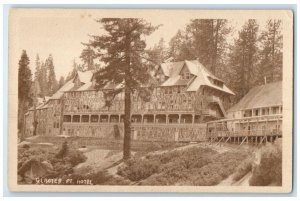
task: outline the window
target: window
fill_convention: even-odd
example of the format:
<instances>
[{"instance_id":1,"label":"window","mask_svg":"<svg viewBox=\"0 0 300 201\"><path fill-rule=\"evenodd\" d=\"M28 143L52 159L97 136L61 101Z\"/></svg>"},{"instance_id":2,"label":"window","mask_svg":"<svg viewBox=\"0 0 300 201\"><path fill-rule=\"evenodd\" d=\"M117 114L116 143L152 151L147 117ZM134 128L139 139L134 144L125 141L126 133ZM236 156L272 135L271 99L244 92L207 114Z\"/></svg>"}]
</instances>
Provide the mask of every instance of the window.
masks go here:
<instances>
[{"instance_id":1,"label":"window","mask_svg":"<svg viewBox=\"0 0 300 201\"><path fill-rule=\"evenodd\" d=\"M277 107L273 107L272 109L272 113L275 114L277 114L279 110L279 108Z\"/></svg>"},{"instance_id":2,"label":"window","mask_svg":"<svg viewBox=\"0 0 300 201\"><path fill-rule=\"evenodd\" d=\"M184 72L183 76L184 77L182 78L187 80L191 78L191 74L188 72Z\"/></svg>"},{"instance_id":3,"label":"window","mask_svg":"<svg viewBox=\"0 0 300 201\"><path fill-rule=\"evenodd\" d=\"M80 122L80 115L73 115L72 123L73 122Z\"/></svg>"},{"instance_id":4,"label":"window","mask_svg":"<svg viewBox=\"0 0 300 201\"><path fill-rule=\"evenodd\" d=\"M89 122L89 115L82 115L82 122Z\"/></svg>"},{"instance_id":5,"label":"window","mask_svg":"<svg viewBox=\"0 0 300 201\"><path fill-rule=\"evenodd\" d=\"M98 122L99 118L99 116L97 115L91 115L91 122Z\"/></svg>"},{"instance_id":6,"label":"window","mask_svg":"<svg viewBox=\"0 0 300 201\"><path fill-rule=\"evenodd\" d=\"M71 115L64 115L64 122L71 122Z\"/></svg>"}]
</instances>

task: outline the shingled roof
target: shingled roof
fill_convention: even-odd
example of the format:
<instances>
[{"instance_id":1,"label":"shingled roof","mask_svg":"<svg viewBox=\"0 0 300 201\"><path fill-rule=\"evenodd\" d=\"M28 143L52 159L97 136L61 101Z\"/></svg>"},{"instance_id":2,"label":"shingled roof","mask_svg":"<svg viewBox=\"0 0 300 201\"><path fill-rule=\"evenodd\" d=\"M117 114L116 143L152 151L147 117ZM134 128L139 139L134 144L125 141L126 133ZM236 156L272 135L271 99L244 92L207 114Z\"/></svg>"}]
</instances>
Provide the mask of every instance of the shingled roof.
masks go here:
<instances>
[{"instance_id":1,"label":"shingled roof","mask_svg":"<svg viewBox=\"0 0 300 201\"><path fill-rule=\"evenodd\" d=\"M165 82L160 85L163 86L168 86L187 85L187 91L196 91L202 86L207 86L218 90L224 92L228 94L235 95L223 82L222 80L218 78L214 75L207 69L197 60L193 60L189 61L185 60L186 61L174 62L164 63L160 65L163 73L168 78ZM193 79L186 82L182 82L180 77L180 73L182 69L185 65L186 66L191 74L195 76ZM219 86L214 84L209 80L216 80L223 83L223 86Z\"/></svg>"},{"instance_id":2,"label":"shingled roof","mask_svg":"<svg viewBox=\"0 0 300 201\"><path fill-rule=\"evenodd\" d=\"M282 105L282 82L275 82L273 83L269 83L265 85L258 86L251 89L238 103L228 110L228 112L240 111L242 110L258 108L269 107L275 106Z\"/></svg>"},{"instance_id":3,"label":"shingled roof","mask_svg":"<svg viewBox=\"0 0 300 201\"><path fill-rule=\"evenodd\" d=\"M50 99L59 99L64 95L62 94L66 91L68 91L74 87L74 84L72 79L70 80L66 83L55 93L53 95Z\"/></svg>"}]
</instances>

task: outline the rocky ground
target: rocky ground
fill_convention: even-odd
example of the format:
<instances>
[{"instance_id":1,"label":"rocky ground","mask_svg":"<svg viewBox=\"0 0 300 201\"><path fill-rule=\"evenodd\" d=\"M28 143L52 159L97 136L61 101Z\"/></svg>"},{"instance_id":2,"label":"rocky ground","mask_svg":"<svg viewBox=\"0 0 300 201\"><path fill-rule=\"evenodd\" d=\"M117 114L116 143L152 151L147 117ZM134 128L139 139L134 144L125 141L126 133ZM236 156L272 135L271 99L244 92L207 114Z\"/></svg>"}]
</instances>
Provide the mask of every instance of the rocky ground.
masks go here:
<instances>
[{"instance_id":1,"label":"rocky ground","mask_svg":"<svg viewBox=\"0 0 300 201\"><path fill-rule=\"evenodd\" d=\"M116 148L112 150L107 149L107 146L103 147L99 146L78 146L79 139L74 148L80 152L83 153L86 158L84 162L80 163L73 167L73 173L78 175L91 174L95 174L98 172L105 171L109 176L109 178L116 178L125 181L129 184L143 183L142 181L138 182L131 181L127 178L119 174L119 169L124 168L127 164L122 159L123 156L121 148ZM181 152L183 153L190 149L210 150L220 155L228 153L232 153L238 150L242 153L252 152L256 148L249 146L242 146L227 144L221 144L199 143L195 143L183 144L179 146L165 147L158 145L153 146L153 141L151 145L147 147L147 151L144 151L140 148L132 153L134 160L146 159L143 161L145 161L149 158L165 156L176 152L177 156ZM234 179L234 174L227 176L216 185L222 186L249 186L249 181L252 175L252 171L246 170L238 180ZM52 147L56 150L61 146L57 144L53 138L51 142L44 141L38 137L33 137L28 139L27 139L19 144L20 147L25 146L37 146L46 148ZM176 184L191 184L187 181L183 182L176 182ZM155 173L150 177L154 177L162 173ZM257 159L254 158L253 164L257 164ZM151 147L155 147L152 152ZM195 171L193 168L191 171Z\"/></svg>"}]
</instances>

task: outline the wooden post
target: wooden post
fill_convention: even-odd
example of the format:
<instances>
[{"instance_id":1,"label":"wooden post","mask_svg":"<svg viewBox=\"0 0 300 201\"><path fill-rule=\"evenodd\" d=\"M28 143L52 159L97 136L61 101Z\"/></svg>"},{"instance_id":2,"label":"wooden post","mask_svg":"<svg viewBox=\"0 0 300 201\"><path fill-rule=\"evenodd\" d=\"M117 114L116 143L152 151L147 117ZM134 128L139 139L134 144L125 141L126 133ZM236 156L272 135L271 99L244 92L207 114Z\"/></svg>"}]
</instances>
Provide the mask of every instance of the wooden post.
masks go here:
<instances>
[{"instance_id":1,"label":"wooden post","mask_svg":"<svg viewBox=\"0 0 300 201\"><path fill-rule=\"evenodd\" d=\"M265 132L266 144L267 142L267 138L268 134L266 133ZM268 117L266 123L266 129L268 126Z\"/></svg>"},{"instance_id":2,"label":"wooden post","mask_svg":"<svg viewBox=\"0 0 300 201\"><path fill-rule=\"evenodd\" d=\"M257 130L256 135L259 133L258 130L259 132L258 127L258 120L257 118L256 125L256 132Z\"/></svg>"},{"instance_id":3,"label":"wooden post","mask_svg":"<svg viewBox=\"0 0 300 201\"><path fill-rule=\"evenodd\" d=\"M192 114L192 124L194 124L195 120L195 114Z\"/></svg>"}]
</instances>

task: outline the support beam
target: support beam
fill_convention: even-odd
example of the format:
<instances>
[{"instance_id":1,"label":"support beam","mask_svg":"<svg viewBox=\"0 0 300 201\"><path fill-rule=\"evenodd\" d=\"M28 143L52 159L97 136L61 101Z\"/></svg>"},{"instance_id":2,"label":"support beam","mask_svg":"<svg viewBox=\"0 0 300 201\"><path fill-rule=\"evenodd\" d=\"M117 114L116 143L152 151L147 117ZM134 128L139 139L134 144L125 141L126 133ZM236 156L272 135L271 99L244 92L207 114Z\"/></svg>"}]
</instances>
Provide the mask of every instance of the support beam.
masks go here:
<instances>
[{"instance_id":1,"label":"support beam","mask_svg":"<svg viewBox=\"0 0 300 201\"><path fill-rule=\"evenodd\" d=\"M239 146L243 144L246 140L248 137L247 136L245 137L244 138L241 143L240 145L239 143Z\"/></svg>"},{"instance_id":2,"label":"support beam","mask_svg":"<svg viewBox=\"0 0 300 201\"><path fill-rule=\"evenodd\" d=\"M226 144L230 139L230 137L228 137L225 142Z\"/></svg>"},{"instance_id":3,"label":"support beam","mask_svg":"<svg viewBox=\"0 0 300 201\"><path fill-rule=\"evenodd\" d=\"M216 145L220 144L220 143L224 138L225 137L221 137L221 138L217 143Z\"/></svg>"}]
</instances>

